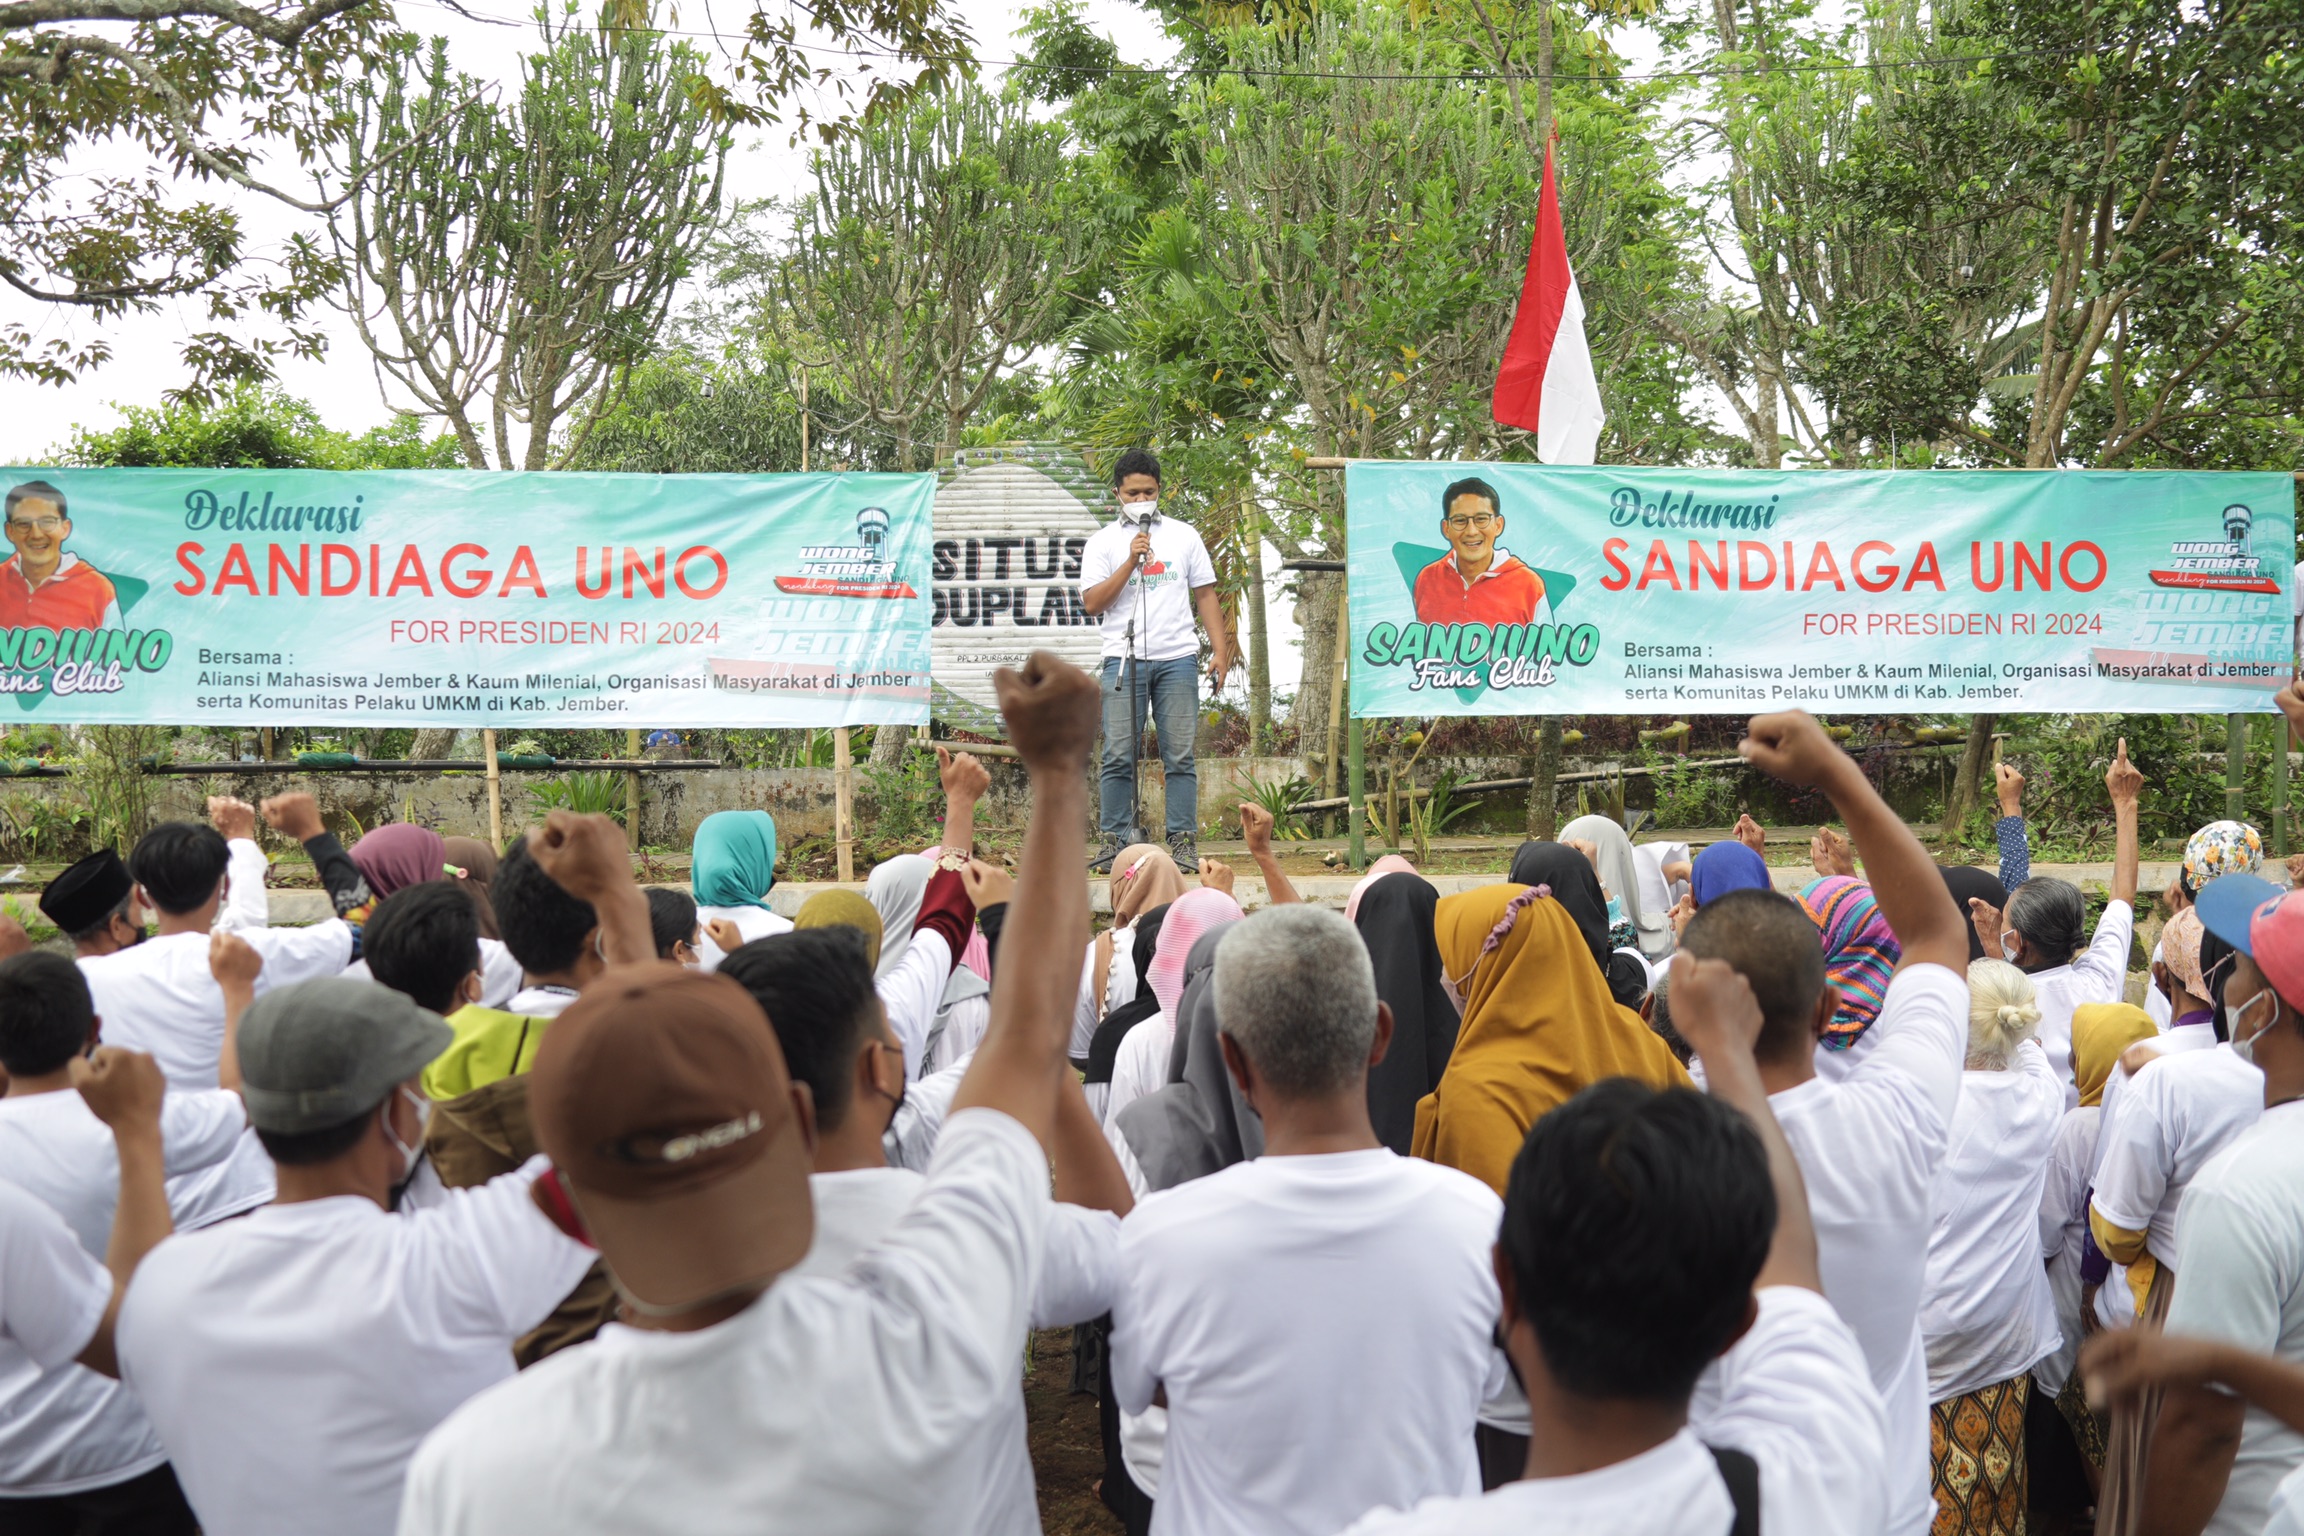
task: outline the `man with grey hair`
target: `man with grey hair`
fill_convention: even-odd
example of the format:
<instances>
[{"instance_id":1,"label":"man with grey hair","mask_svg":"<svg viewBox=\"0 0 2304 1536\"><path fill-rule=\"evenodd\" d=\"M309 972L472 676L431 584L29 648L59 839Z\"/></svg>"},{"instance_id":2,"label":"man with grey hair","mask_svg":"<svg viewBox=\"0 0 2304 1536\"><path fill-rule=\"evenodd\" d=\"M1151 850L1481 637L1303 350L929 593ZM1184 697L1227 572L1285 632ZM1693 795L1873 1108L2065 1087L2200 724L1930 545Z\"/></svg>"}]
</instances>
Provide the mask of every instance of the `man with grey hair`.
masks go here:
<instances>
[{"instance_id":1,"label":"man with grey hair","mask_svg":"<svg viewBox=\"0 0 2304 1536\"><path fill-rule=\"evenodd\" d=\"M1142 1200L1122 1224L1110 1363L1121 1408L1133 1414L1164 1401L1169 1421L1151 1531L1329 1536L1374 1508L1479 1491L1473 1432L1481 1403L1503 1387L1506 1367L1493 1339L1502 1301L1491 1261L1502 1204L1487 1186L1455 1170L1395 1155L1376 1138L1366 1103L1366 1074L1389 1046L1393 1025L1357 931L1336 912L1297 904L1264 910L1235 925L1218 944L1213 981L1221 1048L1233 1080L1265 1126L1263 1155Z\"/></svg>"}]
</instances>

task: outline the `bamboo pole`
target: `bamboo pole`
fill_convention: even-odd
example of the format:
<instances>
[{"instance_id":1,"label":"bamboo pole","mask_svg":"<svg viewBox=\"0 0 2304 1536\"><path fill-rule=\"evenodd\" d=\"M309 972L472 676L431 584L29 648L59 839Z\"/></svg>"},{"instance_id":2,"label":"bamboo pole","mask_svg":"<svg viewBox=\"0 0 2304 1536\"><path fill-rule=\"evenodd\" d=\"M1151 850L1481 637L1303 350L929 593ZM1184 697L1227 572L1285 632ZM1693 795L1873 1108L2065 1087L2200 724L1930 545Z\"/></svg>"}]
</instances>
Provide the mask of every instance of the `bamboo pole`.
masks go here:
<instances>
[{"instance_id":1,"label":"bamboo pole","mask_svg":"<svg viewBox=\"0 0 2304 1536\"><path fill-rule=\"evenodd\" d=\"M501 854L504 844L500 765L496 732L492 729L484 729L482 733L488 796L489 818L491 846Z\"/></svg>"},{"instance_id":2,"label":"bamboo pole","mask_svg":"<svg viewBox=\"0 0 2304 1536\"><path fill-rule=\"evenodd\" d=\"M853 881L852 769L849 727L842 725L834 728L837 877L842 882Z\"/></svg>"},{"instance_id":3,"label":"bamboo pole","mask_svg":"<svg viewBox=\"0 0 2304 1536\"><path fill-rule=\"evenodd\" d=\"M2249 716L2243 713L2231 713L2226 718L2226 817L2236 820L2244 819L2245 801L2245 780L2249 735Z\"/></svg>"},{"instance_id":4,"label":"bamboo pole","mask_svg":"<svg viewBox=\"0 0 2304 1536\"><path fill-rule=\"evenodd\" d=\"M636 850L641 846L641 777L637 770L627 770L625 777L628 843ZM642 750L642 731L629 728L626 734L626 756L636 762L640 757Z\"/></svg>"}]
</instances>

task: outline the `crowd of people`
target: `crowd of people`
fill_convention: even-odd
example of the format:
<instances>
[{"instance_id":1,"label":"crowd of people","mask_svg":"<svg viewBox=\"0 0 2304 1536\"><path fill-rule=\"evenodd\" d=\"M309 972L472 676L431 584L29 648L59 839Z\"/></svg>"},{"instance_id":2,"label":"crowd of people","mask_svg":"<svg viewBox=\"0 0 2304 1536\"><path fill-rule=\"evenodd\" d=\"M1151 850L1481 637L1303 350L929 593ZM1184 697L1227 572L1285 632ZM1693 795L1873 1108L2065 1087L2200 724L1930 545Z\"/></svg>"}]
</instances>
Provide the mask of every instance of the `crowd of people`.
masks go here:
<instances>
[{"instance_id":1,"label":"crowd of people","mask_svg":"<svg viewBox=\"0 0 2304 1536\"><path fill-rule=\"evenodd\" d=\"M1070 1329L1074 1386L1100 1403L1103 1500L1129 1532L1406 1536L1493 1532L2001 1536L2031 1530L2304 1536L2304 1046L2304 901L2266 878L2256 830L2217 821L2190 838L2139 988L2137 803L2145 782L2120 746L2106 775L2116 849L2108 900L2030 871L2019 774L2000 769L1999 868L1940 867L1825 731L1799 712L1752 719L1742 755L1835 809L1802 875L1769 866L1758 825L1696 850L1588 816L1518 850L1503 881L1445 895L1400 857L1379 860L1338 912L1298 899L1257 806L1240 811L1267 903L1245 914L1230 867L1147 842L1110 852L1110 921L1096 933L1084 867L1099 683L1051 656L996 680L1032 807L1015 871L974 857L983 765L941 749L942 838L778 915L774 820L723 811L698 828L689 892L641 888L616 824L559 810L503 850L400 823L340 845L309 795L231 801L71 866L40 897L73 954L0 931L0 1529L49 1533L1038 1532L1022 1377L1029 1334ZM307 852L337 915L304 928L271 927L259 820Z\"/></svg>"}]
</instances>

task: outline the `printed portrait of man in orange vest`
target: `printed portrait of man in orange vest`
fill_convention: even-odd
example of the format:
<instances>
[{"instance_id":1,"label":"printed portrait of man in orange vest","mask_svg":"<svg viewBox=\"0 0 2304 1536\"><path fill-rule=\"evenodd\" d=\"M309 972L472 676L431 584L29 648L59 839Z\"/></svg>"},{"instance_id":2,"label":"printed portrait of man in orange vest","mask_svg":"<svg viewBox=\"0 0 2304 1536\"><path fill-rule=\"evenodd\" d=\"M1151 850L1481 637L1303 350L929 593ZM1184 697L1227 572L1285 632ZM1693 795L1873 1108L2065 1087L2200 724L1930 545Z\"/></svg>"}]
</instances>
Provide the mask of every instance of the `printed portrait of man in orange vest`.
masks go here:
<instances>
[{"instance_id":1,"label":"printed portrait of man in orange vest","mask_svg":"<svg viewBox=\"0 0 2304 1536\"><path fill-rule=\"evenodd\" d=\"M5 532L16 553L0 566L0 628L44 627L56 630L120 628L121 622L114 586L107 577L62 547L73 531L64 492L46 481L31 481L13 487L5 497Z\"/></svg>"},{"instance_id":2,"label":"printed portrait of man in orange vest","mask_svg":"<svg viewBox=\"0 0 2304 1536\"><path fill-rule=\"evenodd\" d=\"M1553 622L1542 578L1500 544L1506 525L1495 487L1476 477L1450 483L1443 495L1441 529L1452 551L1424 568L1418 575L1413 594L1418 621L1430 624L1526 625Z\"/></svg>"}]
</instances>

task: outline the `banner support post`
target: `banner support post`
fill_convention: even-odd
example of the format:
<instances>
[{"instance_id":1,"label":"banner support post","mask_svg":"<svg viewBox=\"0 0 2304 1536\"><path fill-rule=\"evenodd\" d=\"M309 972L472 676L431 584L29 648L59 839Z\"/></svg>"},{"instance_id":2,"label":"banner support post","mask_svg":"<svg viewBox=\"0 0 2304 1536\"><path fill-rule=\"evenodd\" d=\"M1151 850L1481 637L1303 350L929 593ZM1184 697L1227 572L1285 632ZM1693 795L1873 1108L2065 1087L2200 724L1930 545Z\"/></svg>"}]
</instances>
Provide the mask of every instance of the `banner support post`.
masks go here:
<instances>
[{"instance_id":1,"label":"banner support post","mask_svg":"<svg viewBox=\"0 0 2304 1536\"><path fill-rule=\"evenodd\" d=\"M491 728L482 731L488 799L490 836L492 846L501 854L503 847L503 823L500 766L496 732Z\"/></svg>"},{"instance_id":2,"label":"banner support post","mask_svg":"<svg viewBox=\"0 0 2304 1536\"><path fill-rule=\"evenodd\" d=\"M833 727L835 766L835 829L838 879L844 883L854 880L852 837L852 769L849 729L845 724Z\"/></svg>"},{"instance_id":3,"label":"banner support post","mask_svg":"<svg viewBox=\"0 0 2304 1536\"><path fill-rule=\"evenodd\" d=\"M639 771L633 769L626 772L625 779L628 844L636 851L641 847L641 783ZM637 763L642 753L642 732L637 729L628 729L626 733L626 756Z\"/></svg>"},{"instance_id":4,"label":"banner support post","mask_svg":"<svg viewBox=\"0 0 2304 1536\"><path fill-rule=\"evenodd\" d=\"M1363 722L1356 714L1349 722L1348 791L1350 802L1349 863L1356 872L1367 867L1365 841L1365 774Z\"/></svg>"},{"instance_id":5,"label":"banner support post","mask_svg":"<svg viewBox=\"0 0 2304 1536\"><path fill-rule=\"evenodd\" d=\"M2272 829L2271 850L2274 857L2284 860L2290 853L2288 831L2289 769L2290 728L2285 715L2274 716L2271 798Z\"/></svg>"},{"instance_id":6,"label":"banner support post","mask_svg":"<svg viewBox=\"0 0 2304 1536\"><path fill-rule=\"evenodd\" d=\"M2233 713L2227 716L2226 777L2226 817L2236 820L2244 820L2245 778L2249 737L2249 717L2243 713Z\"/></svg>"}]
</instances>

